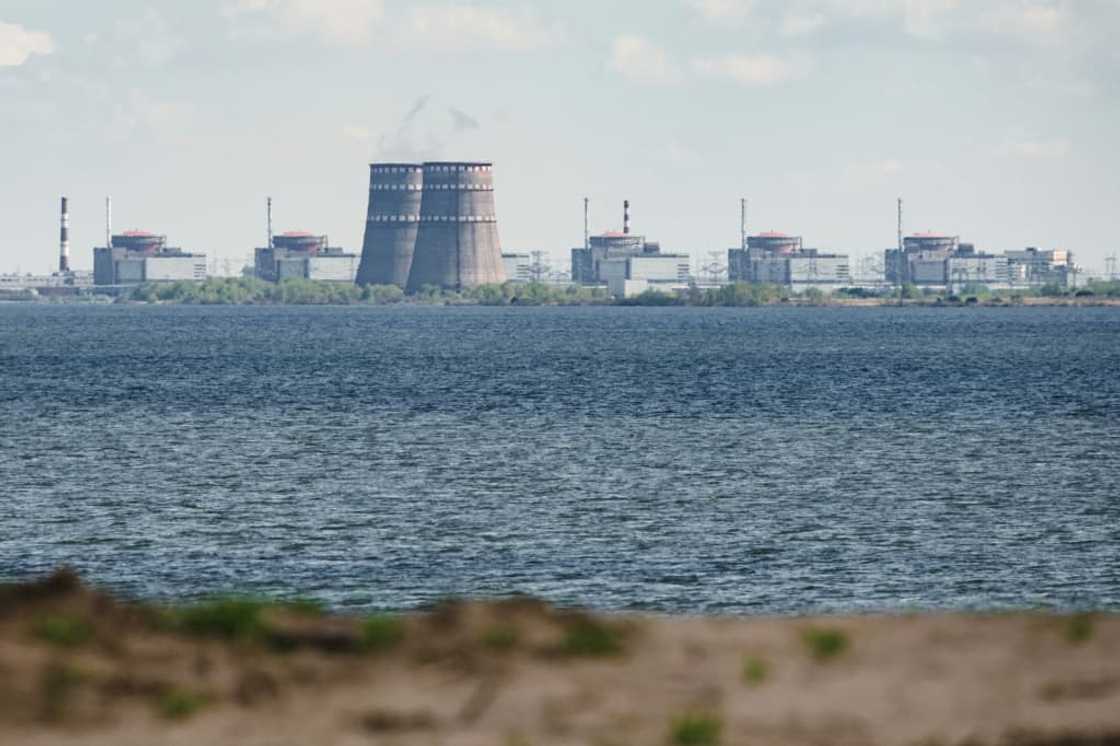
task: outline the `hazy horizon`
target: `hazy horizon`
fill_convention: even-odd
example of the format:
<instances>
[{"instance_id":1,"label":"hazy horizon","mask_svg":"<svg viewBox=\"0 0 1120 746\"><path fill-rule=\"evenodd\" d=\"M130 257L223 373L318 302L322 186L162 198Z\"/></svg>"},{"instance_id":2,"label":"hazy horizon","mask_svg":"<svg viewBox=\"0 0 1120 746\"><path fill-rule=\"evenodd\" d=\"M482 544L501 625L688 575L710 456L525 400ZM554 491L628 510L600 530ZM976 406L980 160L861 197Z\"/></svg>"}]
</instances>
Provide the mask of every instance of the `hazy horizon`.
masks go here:
<instances>
[{"instance_id":1,"label":"hazy horizon","mask_svg":"<svg viewBox=\"0 0 1120 746\"><path fill-rule=\"evenodd\" d=\"M739 197L750 198L750 228L802 234L807 246L865 255L894 244L896 196L907 199L907 231L945 231L995 253L1030 245L1074 250L1079 264L1097 272L1118 248L1111 217L1120 195L1120 157L1113 145L1120 123L1120 53L1110 36L1120 24L1119 0L799 0L690 0L546 3L537 1L205 0L187 4L119 0L77 5L56 0L4 0L0 5L0 91L7 115L0 121L2 163L0 271L46 272L57 265L58 196L70 197L73 266L90 269L93 246L103 244L103 197L113 195L115 230L139 228L165 233L172 244L239 264L265 239L265 196L274 197L276 231L303 229L330 235L333 244L361 248L370 161L379 160L474 159L494 161L500 227L504 251L545 250L559 263L582 238L582 197L591 197L595 232L620 226L622 199L631 199L634 230L698 260L738 242Z\"/></svg>"}]
</instances>

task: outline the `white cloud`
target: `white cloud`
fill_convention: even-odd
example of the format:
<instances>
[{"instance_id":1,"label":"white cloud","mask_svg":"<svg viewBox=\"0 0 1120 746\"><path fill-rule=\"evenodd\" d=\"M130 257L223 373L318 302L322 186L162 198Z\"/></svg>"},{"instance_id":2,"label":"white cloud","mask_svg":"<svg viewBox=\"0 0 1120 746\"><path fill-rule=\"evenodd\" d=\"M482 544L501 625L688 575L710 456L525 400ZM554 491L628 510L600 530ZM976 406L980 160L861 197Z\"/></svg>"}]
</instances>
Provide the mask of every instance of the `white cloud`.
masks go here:
<instances>
[{"instance_id":1,"label":"white cloud","mask_svg":"<svg viewBox=\"0 0 1120 746\"><path fill-rule=\"evenodd\" d=\"M613 42L610 65L616 72L634 81L651 84L668 84L678 82L682 76L679 67L662 48L645 38L631 35L625 35L616 38Z\"/></svg>"},{"instance_id":2,"label":"white cloud","mask_svg":"<svg viewBox=\"0 0 1120 746\"><path fill-rule=\"evenodd\" d=\"M464 5L436 5L415 7L411 10L406 27L417 42L441 51L473 51L477 50L528 51L554 46L563 37L560 30L543 22L532 12L525 10L516 12L470 4Z\"/></svg>"},{"instance_id":3,"label":"white cloud","mask_svg":"<svg viewBox=\"0 0 1120 746\"><path fill-rule=\"evenodd\" d=\"M273 30L289 34L311 31L321 36L328 42L352 45L366 44L370 39L373 28L384 16L384 0L236 0L226 8L223 14L234 20L244 16L266 15L275 25Z\"/></svg>"},{"instance_id":4,"label":"white cloud","mask_svg":"<svg viewBox=\"0 0 1120 746\"><path fill-rule=\"evenodd\" d=\"M1071 143L1063 138L1047 139L1007 139L996 151L997 155L1030 160L1060 159L1065 157L1071 152Z\"/></svg>"},{"instance_id":5,"label":"white cloud","mask_svg":"<svg viewBox=\"0 0 1120 746\"><path fill-rule=\"evenodd\" d=\"M49 33L29 30L18 24L0 22L0 67L17 67L23 65L33 54L46 55L52 53L55 48L53 39Z\"/></svg>"},{"instance_id":6,"label":"white cloud","mask_svg":"<svg viewBox=\"0 0 1120 746\"><path fill-rule=\"evenodd\" d=\"M742 21L750 17L755 7L755 0L688 0L688 4L694 8L706 19L713 22Z\"/></svg>"},{"instance_id":7,"label":"white cloud","mask_svg":"<svg viewBox=\"0 0 1120 746\"><path fill-rule=\"evenodd\" d=\"M810 61L802 57L784 58L768 54L727 54L719 57L698 58L693 61L693 69L699 74L709 77L727 78L746 86L769 86L806 77L811 67Z\"/></svg>"}]
</instances>

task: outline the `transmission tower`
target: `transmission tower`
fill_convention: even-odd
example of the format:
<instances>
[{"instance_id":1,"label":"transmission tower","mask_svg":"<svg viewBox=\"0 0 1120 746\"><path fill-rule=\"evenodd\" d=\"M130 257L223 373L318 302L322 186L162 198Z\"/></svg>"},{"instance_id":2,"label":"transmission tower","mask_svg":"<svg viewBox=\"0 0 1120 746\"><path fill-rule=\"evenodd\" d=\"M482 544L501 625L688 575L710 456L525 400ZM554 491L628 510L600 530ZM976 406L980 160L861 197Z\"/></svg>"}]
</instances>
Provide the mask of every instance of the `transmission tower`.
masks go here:
<instances>
[{"instance_id":1,"label":"transmission tower","mask_svg":"<svg viewBox=\"0 0 1120 746\"><path fill-rule=\"evenodd\" d=\"M529 268L529 272L533 282L538 283L542 282L543 278L547 277L552 267L547 263L544 251L538 250L530 252L531 260L532 260Z\"/></svg>"}]
</instances>

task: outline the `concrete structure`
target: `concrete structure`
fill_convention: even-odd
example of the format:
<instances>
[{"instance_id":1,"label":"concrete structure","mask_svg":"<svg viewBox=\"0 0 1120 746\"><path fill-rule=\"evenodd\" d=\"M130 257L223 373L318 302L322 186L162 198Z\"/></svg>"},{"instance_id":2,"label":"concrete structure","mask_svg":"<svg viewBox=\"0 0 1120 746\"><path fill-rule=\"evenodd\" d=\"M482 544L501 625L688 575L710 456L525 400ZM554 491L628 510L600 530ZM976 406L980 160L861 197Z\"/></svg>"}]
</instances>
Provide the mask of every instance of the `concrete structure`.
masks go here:
<instances>
[{"instance_id":1,"label":"concrete structure","mask_svg":"<svg viewBox=\"0 0 1120 746\"><path fill-rule=\"evenodd\" d=\"M414 293L426 285L459 290L505 281L494 199L493 168L491 163L434 162L423 165L420 219L406 290Z\"/></svg>"},{"instance_id":2,"label":"concrete structure","mask_svg":"<svg viewBox=\"0 0 1120 746\"><path fill-rule=\"evenodd\" d=\"M1009 264L1008 270L1013 284L1036 286L1054 284L1064 287L1076 287L1078 273L1072 252L1061 250L1041 250L1035 247L1029 247L1023 250L1004 252Z\"/></svg>"},{"instance_id":3,"label":"concrete structure","mask_svg":"<svg viewBox=\"0 0 1120 746\"><path fill-rule=\"evenodd\" d=\"M906 237L903 242L903 250L890 249L885 252L886 281L892 284L911 284L923 287L958 291L970 285L980 285L992 288L1006 288L1019 284L1015 281L1008 257L978 252L973 244L961 242L957 236L927 233Z\"/></svg>"},{"instance_id":4,"label":"concrete structure","mask_svg":"<svg viewBox=\"0 0 1120 746\"><path fill-rule=\"evenodd\" d=\"M613 281L623 280L634 281L645 281L651 283L688 283L691 274L690 257L682 255L656 254L646 254L601 261L599 265L599 277L609 284Z\"/></svg>"},{"instance_id":5,"label":"concrete structure","mask_svg":"<svg viewBox=\"0 0 1120 746\"><path fill-rule=\"evenodd\" d=\"M885 274L887 282L894 284L945 284L944 266L949 257L956 254L960 246L960 237L933 233L924 233L905 237L902 242L902 251L890 249L885 252Z\"/></svg>"},{"instance_id":6,"label":"concrete structure","mask_svg":"<svg viewBox=\"0 0 1120 746\"><path fill-rule=\"evenodd\" d=\"M70 249L68 227L69 223L68 200L64 195L61 199L60 244L60 252L58 269L59 273L64 274L70 272Z\"/></svg>"},{"instance_id":7,"label":"concrete structure","mask_svg":"<svg viewBox=\"0 0 1120 746\"><path fill-rule=\"evenodd\" d=\"M357 277L359 262L358 256L336 247L330 247L328 236L303 232L290 232L272 237L272 247L255 249L254 274L257 278L273 283L292 278L353 283Z\"/></svg>"},{"instance_id":8,"label":"concrete structure","mask_svg":"<svg viewBox=\"0 0 1120 746\"><path fill-rule=\"evenodd\" d=\"M728 278L730 282L742 282L756 284L777 284L799 290L815 287L826 290L851 285L850 263L847 255L822 253L815 249L804 249L802 237L773 232L768 232L746 237L746 247L728 250Z\"/></svg>"},{"instance_id":9,"label":"concrete structure","mask_svg":"<svg viewBox=\"0 0 1120 746\"><path fill-rule=\"evenodd\" d=\"M533 260L531 255L527 254L522 254L504 253L502 256L503 267L507 281L524 282L529 282L533 281Z\"/></svg>"},{"instance_id":10,"label":"concrete structure","mask_svg":"<svg viewBox=\"0 0 1120 746\"><path fill-rule=\"evenodd\" d=\"M357 283L363 285L395 285L406 288L411 268L420 224L424 175L423 167L418 164L388 163L376 163L370 165L370 186L367 216L361 259L357 275Z\"/></svg>"},{"instance_id":11,"label":"concrete structure","mask_svg":"<svg viewBox=\"0 0 1120 746\"><path fill-rule=\"evenodd\" d=\"M185 252L181 248L168 247L166 236L140 231L132 231L110 236L110 247L98 247L94 249L94 281L96 285L104 286L138 284L146 282L164 282L186 280L204 280L207 276L205 255Z\"/></svg>"},{"instance_id":12,"label":"concrete structure","mask_svg":"<svg viewBox=\"0 0 1120 746\"><path fill-rule=\"evenodd\" d=\"M594 236L587 235L586 228L588 203L585 199L585 247L571 249L571 281L580 284L616 284L624 280L633 282L644 281L655 283L687 283L691 275L691 263L689 255L663 254L659 243L647 241L645 236L630 233L630 202L625 200L623 208L623 231L610 231Z\"/></svg>"}]
</instances>

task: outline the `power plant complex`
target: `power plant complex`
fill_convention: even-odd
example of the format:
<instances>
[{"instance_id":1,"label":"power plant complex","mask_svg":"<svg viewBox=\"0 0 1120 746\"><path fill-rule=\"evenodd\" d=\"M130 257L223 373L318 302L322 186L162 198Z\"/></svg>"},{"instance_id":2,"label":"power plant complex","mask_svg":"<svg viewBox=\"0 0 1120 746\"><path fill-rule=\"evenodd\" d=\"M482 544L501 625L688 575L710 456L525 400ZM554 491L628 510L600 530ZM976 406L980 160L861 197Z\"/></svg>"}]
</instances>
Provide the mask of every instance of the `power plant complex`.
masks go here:
<instances>
[{"instance_id":1,"label":"power plant complex","mask_svg":"<svg viewBox=\"0 0 1120 746\"><path fill-rule=\"evenodd\" d=\"M395 284L413 293L427 287L462 290L485 284L503 283L506 278L497 226L492 164L472 162L431 162L422 164L372 164L370 168L370 190L363 250L357 278L359 284Z\"/></svg>"},{"instance_id":2,"label":"power plant complex","mask_svg":"<svg viewBox=\"0 0 1120 746\"><path fill-rule=\"evenodd\" d=\"M1029 248L999 254L985 253L951 233L902 233L902 200L898 201L898 243L883 252L878 275L854 277L848 255L804 247L801 236L774 231L747 233L747 200L740 200L740 245L726 251L726 267L717 263L694 272L690 254L663 252L661 244L631 230L631 202L623 201L621 230L609 230L593 236L589 229L590 200L584 199L583 245L570 251L570 274L551 274L543 252L502 254L495 203L493 165L488 162L442 161L421 163L374 163L369 166L369 187L361 255L330 244L327 234L299 231L272 233L272 199L268 198L268 243L253 250L252 267L243 273L274 284L293 279L398 286L410 294L435 289L458 291L507 282L557 281L604 288L614 297L629 297L652 289L675 293L699 284L749 283L783 286L792 292L913 286L932 292L956 292L969 287L1009 289L1051 286L1076 289L1080 272L1070 251ZM207 255L170 246L166 235L140 230L112 233L112 200L105 201L105 245L93 248L93 272L73 270L70 252L70 199L61 196L57 271L47 276L0 275L0 290L36 289L59 295L94 286L112 294L142 283L206 280Z\"/></svg>"}]
</instances>

